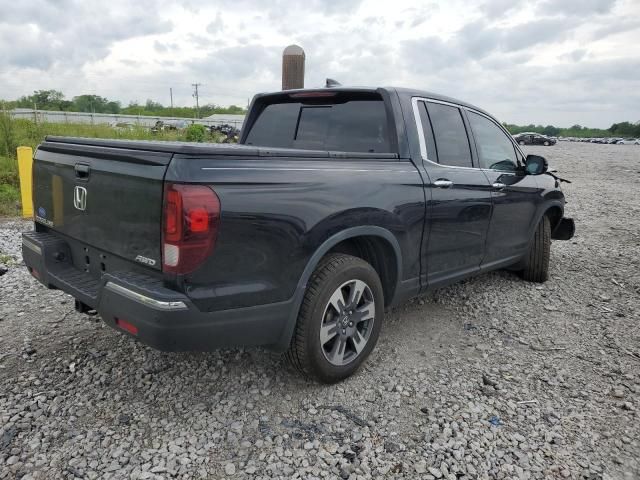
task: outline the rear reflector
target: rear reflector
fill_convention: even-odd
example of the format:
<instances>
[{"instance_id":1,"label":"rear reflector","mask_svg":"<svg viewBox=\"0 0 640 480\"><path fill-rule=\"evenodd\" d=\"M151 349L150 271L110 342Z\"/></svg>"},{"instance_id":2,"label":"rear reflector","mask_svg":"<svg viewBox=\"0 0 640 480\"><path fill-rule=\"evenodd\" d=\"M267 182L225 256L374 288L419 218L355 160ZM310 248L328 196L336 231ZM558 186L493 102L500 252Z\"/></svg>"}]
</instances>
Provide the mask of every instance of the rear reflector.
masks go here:
<instances>
[{"instance_id":1,"label":"rear reflector","mask_svg":"<svg viewBox=\"0 0 640 480\"><path fill-rule=\"evenodd\" d=\"M137 335L138 333L138 328L134 325L127 321L119 318L115 318L115 322L116 326L129 333L133 335Z\"/></svg>"},{"instance_id":2,"label":"rear reflector","mask_svg":"<svg viewBox=\"0 0 640 480\"><path fill-rule=\"evenodd\" d=\"M179 246L167 243L164 243L163 253L163 257L164 265L168 267L176 267L179 262L180 250Z\"/></svg>"},{"instance_id":3,"label":"rear reflector","mask_svg":"<svg viewBox=\"0 0 640 480\"><path fill-rule=\"evenodd\" d=\"M40 280L40 274L37 270L33 268L29 268L29 270L33 277L34 277L39 280Z\"/></svg>"},{"instance_id":4,"label":"rear reflector","mask_svg":"<svg viewBox=\"0 0 640 480\"><path fill-rule=\"evenodd\" d=\"M178 274L184 274L192 272L200 266L212 252L217 235L221 212L219 199L213 189L204 185L194 185L174 184L166 183L165 188L163 218L163 271Z\"/></svg>"}]
</instances>

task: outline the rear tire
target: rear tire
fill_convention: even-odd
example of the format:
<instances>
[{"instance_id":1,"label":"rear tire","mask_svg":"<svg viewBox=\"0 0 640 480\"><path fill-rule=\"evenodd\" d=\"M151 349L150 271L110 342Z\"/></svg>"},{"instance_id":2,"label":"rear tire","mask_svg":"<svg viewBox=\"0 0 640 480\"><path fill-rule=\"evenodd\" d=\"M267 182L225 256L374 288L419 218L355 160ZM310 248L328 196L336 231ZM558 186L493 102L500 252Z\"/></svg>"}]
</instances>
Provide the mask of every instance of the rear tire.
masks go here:
<instances>
[{"instance_id":1,"label":"rear tire","mask_svg":"<svg viewBox=\"0 0 640 480\"><path fill-rule=\"evenodd\" d=\"M548 146L551 144L547 141L545 141L544 144L544 146Z\"/></svg>"},{"instance_id":2,"label":"rear tire","mask_svg":"<svg viewBox=\"0 0 640 480\"><path fill-rule=\"evenodd\" d=\"M551 237L551 228L549 218L545 215L539 223L525 259L525 266L522 272L522 277L528 281L541 283L547 281L549 276L549 268Z\"/></svg>"},{"instance_id":3,"label":"rear tire","mask_svg":"<svg viewBox=\"0 0 640 480\"><path fill-rule=\"evenodd\" d=\"M525 144L525 142L524 141L520 141L519 144L519 145L524 146Z\"/></svg>"},{"instance_id":4,"label":"rear tire","mask_svg":"<svg viewBox=\"0 0 640 480\"><path fill-rule=\"evenodd\" d=\"M299 313L295 330L286 356L290 363L305 376L323 383L336 383L350 376L359 368L369 355L377 342L384 315L384 299L381 281L371 265L359 258L343 254L330 254L323 258L310 278Z\"/></svg>"}]
</instances>

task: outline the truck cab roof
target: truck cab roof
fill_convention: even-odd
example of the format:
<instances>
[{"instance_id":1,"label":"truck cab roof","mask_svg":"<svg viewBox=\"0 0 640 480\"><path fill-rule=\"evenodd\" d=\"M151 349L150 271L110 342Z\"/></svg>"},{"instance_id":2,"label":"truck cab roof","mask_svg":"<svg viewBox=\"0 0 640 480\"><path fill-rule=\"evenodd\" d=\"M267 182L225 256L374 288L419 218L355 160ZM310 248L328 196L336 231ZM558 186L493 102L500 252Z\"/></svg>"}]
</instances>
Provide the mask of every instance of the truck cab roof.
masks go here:
<instances>
[{"instance_id":1,"label":"truck cab roof","mask_svg":"<svg viewBox=\"0 0 640 480\"><path fill-rule=\"evenodd\" d=\"M492 116L483 109L465 101L444 95L424 90L412 88L388 86L379 87L361 86L341 86L339 87L328 87L314 88L296 89L273 92L266 92L257 94L254 98L272 96L283 96L300 95L326 92L365 93L380 93L385 92L390 93L394 92L400 97L408 98L419 97L431 99L443 102L452 103L470 108L479 111L488 116Z\"/></svg>"}]
</instances>

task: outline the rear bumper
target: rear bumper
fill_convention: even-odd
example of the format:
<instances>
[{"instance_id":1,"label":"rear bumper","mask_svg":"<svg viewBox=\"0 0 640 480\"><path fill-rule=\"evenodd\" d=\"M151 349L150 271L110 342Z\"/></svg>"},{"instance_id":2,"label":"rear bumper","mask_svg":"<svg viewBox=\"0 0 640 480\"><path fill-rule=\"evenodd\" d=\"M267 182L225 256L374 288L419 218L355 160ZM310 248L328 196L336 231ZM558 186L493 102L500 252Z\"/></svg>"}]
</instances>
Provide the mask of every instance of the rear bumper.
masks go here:
<instances>
[{"instance_id":1,"label":"rear bumper","mask_svg":"<svg viewBox=\"0 0 640 480\"><path fill-rule=\"evenodd\" d=\"M551 238L557 240L568 240L574 237L575 231L575 224L573 219L569 218L563 217L555 228L552 233Z\"/></svg>"},{"instance_id":2,"label":"rear bumper","mask_svg":"<svg viewBox=\"0 0 640 480\"><path fill-rule=\"evenodd\" d=\"M98 312L106 324L123 332L154 348L165 351L208 351L223 347L246 345L261 345L282 350L281 337L294 304L293 300L277 303L235 309L206 312L199 311L186 295L166 288L158 279L131 272L115 272L105 273L98 278L77 269L66 259L70 258L68 247L63 240L50 233L30 232L23 234L23 257L28 270L45 286L62 290ZM117 319L134 326L135 333L119 328Z\"/></svg>"}]
</instances>

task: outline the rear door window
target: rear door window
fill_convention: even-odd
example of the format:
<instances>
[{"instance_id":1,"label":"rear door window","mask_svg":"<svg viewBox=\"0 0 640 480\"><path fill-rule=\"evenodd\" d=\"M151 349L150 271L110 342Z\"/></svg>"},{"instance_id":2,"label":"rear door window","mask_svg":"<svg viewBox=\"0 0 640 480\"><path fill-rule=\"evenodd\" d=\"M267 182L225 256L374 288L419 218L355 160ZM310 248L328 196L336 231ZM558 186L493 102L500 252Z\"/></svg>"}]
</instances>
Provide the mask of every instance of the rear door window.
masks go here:
<instances>
[{"instance_id":1,"label":"rear door window","mask_svg":"<svg viewBox=\"0 0 640 480\"><path fill-rule=\"evenodd\" d=\"M434 162L438 161L437 153L436 151L434 135L427 111L425 102L419 102L420 115L420 119L424 138L426 145L427 155L427 159Z\"/></svg>"},{"instance_id":2,"label":"rear door window","mask_svg":"<svg viewBox=\"0 0 640 480\"><path fill-rule=\"evenodd\" d=\"M249 131L245 143L260 146L354 152L379 153L391 153L388 123L384 101L380 100L355 100L330 104L308 104L300 102L274 103L266 105Z\"/></svg>"},{"instance_id":3,"label":"rear door window","mask_svg":"<svg viewBox=\"0 0 640 480\"><path fill-rule=\"evenodd\" d=\"M469 141L463 119L462 113L458 107L437 103L427 102L427 108L434 136L438 162L443 165L461 167L472 167L472 159Z\"/></svg>"}]
</instances>

